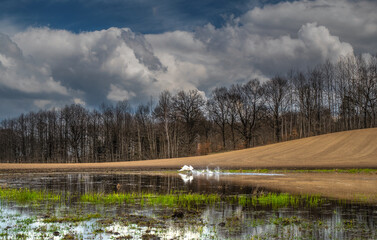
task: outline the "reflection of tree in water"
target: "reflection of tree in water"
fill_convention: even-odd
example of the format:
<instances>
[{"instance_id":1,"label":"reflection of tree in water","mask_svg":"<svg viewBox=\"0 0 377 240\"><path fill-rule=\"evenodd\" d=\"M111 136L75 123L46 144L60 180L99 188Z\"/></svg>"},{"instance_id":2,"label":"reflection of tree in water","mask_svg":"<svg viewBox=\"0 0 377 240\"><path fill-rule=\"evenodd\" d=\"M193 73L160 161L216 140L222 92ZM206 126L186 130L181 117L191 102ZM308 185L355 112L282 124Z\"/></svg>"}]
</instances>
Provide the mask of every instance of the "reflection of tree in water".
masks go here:
<instances>
[{"instance_id":1,"label":"reflection of tree in water","mask_svg":"<svg viewBox=\"0 0 377 240\"><path fill-rule=\"evenodd\" d=\"M7 179L9 187L39 189L51 191L58 193L69 193L80 194L96 192L100 193L125 192L143 192L166 193L172 193L181 191L186 192L211 193L230 194L248 194L253 193L255 187L245 186L240 186L224 181L219 181L215 179L202 177L195 177L192 182L185 184L183 180L177 175L157 175L127 174L110 174L78 173L69 174L33 175L13 177Z\"/></svg>"}]
</instances>

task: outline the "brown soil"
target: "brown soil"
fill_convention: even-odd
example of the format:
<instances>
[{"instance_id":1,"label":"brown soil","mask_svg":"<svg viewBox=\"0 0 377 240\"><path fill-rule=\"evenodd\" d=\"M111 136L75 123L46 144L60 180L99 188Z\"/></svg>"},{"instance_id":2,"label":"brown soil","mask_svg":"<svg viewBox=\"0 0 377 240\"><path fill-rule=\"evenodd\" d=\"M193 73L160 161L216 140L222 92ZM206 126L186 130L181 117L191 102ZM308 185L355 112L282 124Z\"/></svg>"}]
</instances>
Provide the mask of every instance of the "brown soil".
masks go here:
<instances>
[{"instance_id":1,"label":"brown soil","mask_svg":"<svg viewBox=\"0 0 377 240\"><path fill-rule=\"evenodd\" d=\"M200 168L208 167L213 168L218 166L222 169L250 169L255 168L284 169L296 169L351 168L377 168L377 128L335 133L253 148L249 149L209 155L183 158L107 163L59 164L0 164L0 172L14 173L19 172L30 172L97 171L148 170L178 169L185 164ZM230 180L248 184L256 184L285 191L299 193L318 193L322 195L337 198L353 199L364 196L377 202L377 175L369 174L346 174L328 173L324 174L310 173L287 174L283 177L238 177Z\"/></svg>"}]
</instances>

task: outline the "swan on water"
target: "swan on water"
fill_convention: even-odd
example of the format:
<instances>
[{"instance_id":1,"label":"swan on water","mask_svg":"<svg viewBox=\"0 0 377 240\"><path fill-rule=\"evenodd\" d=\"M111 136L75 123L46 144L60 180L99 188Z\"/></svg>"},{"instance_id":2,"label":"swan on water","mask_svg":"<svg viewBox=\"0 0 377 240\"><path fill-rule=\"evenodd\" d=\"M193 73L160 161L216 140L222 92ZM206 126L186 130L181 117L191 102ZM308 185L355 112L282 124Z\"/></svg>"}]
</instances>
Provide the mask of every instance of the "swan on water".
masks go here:
<instances>
[{"instance_id":1,"label":"swan on water","mask_svg":"<svg viewBox=\"0 0 377 240\"><path fill-rule=\"evenodd\" d=\"M191 171L194 169L190 164L189 166L185 165L178 171Z\"/></svg>"}]
</instances>

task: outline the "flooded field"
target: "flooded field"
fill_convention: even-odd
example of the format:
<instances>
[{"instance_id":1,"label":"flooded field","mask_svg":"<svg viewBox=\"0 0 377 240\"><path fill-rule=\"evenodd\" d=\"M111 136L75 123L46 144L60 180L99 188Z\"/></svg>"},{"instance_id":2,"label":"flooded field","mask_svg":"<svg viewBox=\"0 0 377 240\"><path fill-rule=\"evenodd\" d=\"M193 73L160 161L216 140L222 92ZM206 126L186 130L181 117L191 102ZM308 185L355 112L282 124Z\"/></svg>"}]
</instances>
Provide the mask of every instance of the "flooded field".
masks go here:
<instances>
[{"instance_id":1,"label":"flooded field","mask_svg":"<svg viewBox=\"0 0 377 240\"><path fill-rule=\"evenodd\" d=\"M231 182L223 181L219 175L192 176L183 174L147 175L139 173L116 174L94 173L75 173L73 174L17 174L0 176L0 199L1 203L0 214L0 239L377 239L377 206L357 203L326 199L319 196L300 196L274 192L255 186L244 186Z\"/></svg>"}]
</instances>

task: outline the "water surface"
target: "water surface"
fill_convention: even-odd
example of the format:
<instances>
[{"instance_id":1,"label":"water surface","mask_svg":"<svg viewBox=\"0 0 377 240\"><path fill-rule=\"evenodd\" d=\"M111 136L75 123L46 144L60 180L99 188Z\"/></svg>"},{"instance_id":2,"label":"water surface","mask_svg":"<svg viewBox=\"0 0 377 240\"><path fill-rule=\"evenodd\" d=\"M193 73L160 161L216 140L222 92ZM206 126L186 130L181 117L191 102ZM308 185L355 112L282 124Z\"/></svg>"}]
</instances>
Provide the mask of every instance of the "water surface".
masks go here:
<instances>
[{"instance_id":1,"label":"water surface","mask_svg":"<svg viewBox=\"0 0 377 240\"><path fill-rule=\"evenodd\" d=\"M255 205L244 205L222 201L215 204L201 206L193 209L185 209L135 204L85 204L78 201L80 195L95 193L105 194L130 192L135 193L180 194L186 193L217 194L224 198L234 196L251 196L257 194L267 194L269 190L250 186L242 186L232 182L222 181L220 177L197 176L188 180L176 174L158 175L129 174L83 173L74 173L70 174L28 174L4 175L0 177L0 184L9 188L26 188L56 193L69 196L68 201L57 202L29 203L22 203L1 200L0 239L63 239L71 236L75 239L253 239L377 239L377 206L357 203L335 201L326 199L317 206L309 206L304 203L290 206L278 207ZM84 218L77 222L77 216ZM56 222L65 218L64 221Z\"/></svg>"}]
</instances>

